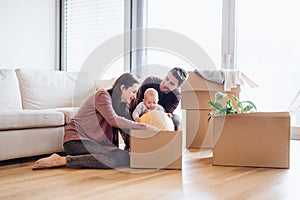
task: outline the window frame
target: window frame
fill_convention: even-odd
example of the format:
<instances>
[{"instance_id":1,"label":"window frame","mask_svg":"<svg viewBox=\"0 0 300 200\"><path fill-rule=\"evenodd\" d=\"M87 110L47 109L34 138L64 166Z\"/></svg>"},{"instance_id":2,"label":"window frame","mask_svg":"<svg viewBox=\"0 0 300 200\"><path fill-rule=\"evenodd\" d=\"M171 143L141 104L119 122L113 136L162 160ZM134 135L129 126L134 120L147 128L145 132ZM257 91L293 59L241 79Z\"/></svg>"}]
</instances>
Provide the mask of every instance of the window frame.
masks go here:
<instances>
[{"instance_id":1,"label":"window frame","mask_svg":"<svg viewBox=\"0 0 300 200\"><path fill-rule=\"evenodd\" d=\"M221 58L221 67L224 69L236 69L236 17L236 1L234 0L223 0L222 17L222 37Z\"/></svg>"}]
</instances>

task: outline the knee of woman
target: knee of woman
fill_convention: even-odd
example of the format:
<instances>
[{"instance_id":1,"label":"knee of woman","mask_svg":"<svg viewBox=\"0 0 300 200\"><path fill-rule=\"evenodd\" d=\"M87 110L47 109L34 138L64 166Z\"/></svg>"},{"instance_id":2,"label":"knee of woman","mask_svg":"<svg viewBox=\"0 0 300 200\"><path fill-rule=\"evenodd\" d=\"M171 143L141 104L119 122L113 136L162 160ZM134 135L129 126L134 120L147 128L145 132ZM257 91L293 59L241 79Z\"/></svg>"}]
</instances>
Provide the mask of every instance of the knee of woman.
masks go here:
<instances>
[{"instance_id":1,"label":"knee of woman","mask_svg":"<svg viewBox=\"0 0 300 200\"><path fill-rule=\"evenodd\" d=\"M116 159L113 159L117 161L116 166L129 166L130 157L129 152L119 149L115 149L117 150L113 150L113 153L116 157Z\"/></svg>"}]
</instances>

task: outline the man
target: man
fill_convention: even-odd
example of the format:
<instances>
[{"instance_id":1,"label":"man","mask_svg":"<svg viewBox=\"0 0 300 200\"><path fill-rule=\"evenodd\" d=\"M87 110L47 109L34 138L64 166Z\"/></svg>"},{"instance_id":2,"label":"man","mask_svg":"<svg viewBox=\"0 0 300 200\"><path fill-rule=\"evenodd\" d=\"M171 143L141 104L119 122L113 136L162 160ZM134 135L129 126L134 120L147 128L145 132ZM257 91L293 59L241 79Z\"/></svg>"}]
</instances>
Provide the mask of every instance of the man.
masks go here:
<instances>
[{"instance_id":1,"label":"man","mask_svg":"<svg viewBox=\"0 0 300 200\"><path fill-rule=\"evenodd\" d=\"M177 131L181 123L181 119L178 115L174 114L173 113L175 109L176 109L181 99L181 93L179 89L182 85L187 79L188 78L188 74L184 69L177 67L175 67L169 71L167 75L163 80L157 77L147 77L142 84L137 93L137 97L135 101L132 105L133 108L135 108L137 104L143 101L143 95L147 88L153 88L157 90L159 95L159 99L158 104L159 104L163 107L164 107L166 113L170 113L172 114L172 118L175 128Z\"/></svg>"}]
</instances>

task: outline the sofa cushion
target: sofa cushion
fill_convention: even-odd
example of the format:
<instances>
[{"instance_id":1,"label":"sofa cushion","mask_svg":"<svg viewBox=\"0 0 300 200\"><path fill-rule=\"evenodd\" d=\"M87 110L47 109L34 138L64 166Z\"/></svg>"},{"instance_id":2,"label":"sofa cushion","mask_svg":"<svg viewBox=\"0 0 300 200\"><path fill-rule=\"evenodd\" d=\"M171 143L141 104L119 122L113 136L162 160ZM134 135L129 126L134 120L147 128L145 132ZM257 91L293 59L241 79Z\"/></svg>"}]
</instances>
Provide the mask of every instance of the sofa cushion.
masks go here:
<instances>
[{"instance_id":1,"label":"sofa cushion","mask_svg":"<svg viewBox=\"0 0 300 200\"><path fill-rule=\"evenodd\" d=\"M63 144L64 126L59 126L61 127L43 128L27 129L17 130L13 130L1 131L0 138L1 143L0 148L0 161L5 160L33 156L53 153L56 152L63 152Z\"/></svg>"},{"instance_id":2,"label":"sofa cushion","mask_svg":"<svg viewBox=\"0 0 300 200\"><path fill-rule=\"evenodd\" d=\"M44 109L48 108L71 107L76 107L80 105L85 99L95 91L95 83L97 79L96 74L97 73L81 72L51 71L32 69L17 69L16 72L19 79L22 98L23 104L23 109Z\"/></svg>"},{"instance_id":3,"label":"sofa cushion","mask_svg":"<svg viewBox=\"0 0 300 200\"><path fill-rule=\"evenodd\" d=\"M16 75L15 70L7 69L0 69L0 89L1 93L0 104L0 110L18 109L22 109L22 104L20 91L19 87L19 83Z\"/></svg>"},{"instance_id":4,"label":"sofa cushion","mask_svg":"<svg viewBox=\"0 0 300 200\"><path fill-rule=\"evenodd\" d=\"M80 107L66 107L64 108L58 108L48 109L46 110L57 111L63 113L65 117L65 122L66 124L70 122L70 120L74 117L77 112L79 108Z\"/></svg>"},{"instance_id":5,"label":"sofa cushion","mask_svg":"<svg viewBox=\"0 0 300 200\"><path fill-rule=\"evenodd\" d=\"M54 127L61 126L65 124L64 115L62 112L46 110L0 110L0 114L1 118L0 123L0 130L21 129L28 128L49 127Z\"/></svg>"}]
</instances>

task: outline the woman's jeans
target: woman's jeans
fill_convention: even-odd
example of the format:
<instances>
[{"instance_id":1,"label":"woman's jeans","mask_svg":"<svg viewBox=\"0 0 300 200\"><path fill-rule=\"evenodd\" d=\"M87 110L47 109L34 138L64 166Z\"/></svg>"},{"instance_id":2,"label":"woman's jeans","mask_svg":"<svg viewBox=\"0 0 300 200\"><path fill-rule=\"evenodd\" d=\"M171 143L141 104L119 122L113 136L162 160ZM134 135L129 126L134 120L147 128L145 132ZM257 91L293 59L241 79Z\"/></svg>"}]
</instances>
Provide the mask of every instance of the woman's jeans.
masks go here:
<instances>
[{"instance_id":1,"label":"woman's jeans","mask_svg":"<svg viewBox=\"0 0 300 200\"><path fill-rule=\"evenodd\" d=\"M67 155L67 167L74 168L91 168L106 169L110 169L121 166L129 166L129 152L119 149L115 149L111 151L107 150L104 146L95 142L87 140L75 140L64 143L64 148Z\"/></svg>"}]
</instances>

